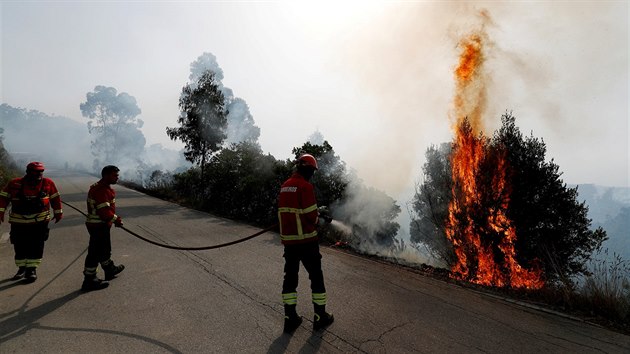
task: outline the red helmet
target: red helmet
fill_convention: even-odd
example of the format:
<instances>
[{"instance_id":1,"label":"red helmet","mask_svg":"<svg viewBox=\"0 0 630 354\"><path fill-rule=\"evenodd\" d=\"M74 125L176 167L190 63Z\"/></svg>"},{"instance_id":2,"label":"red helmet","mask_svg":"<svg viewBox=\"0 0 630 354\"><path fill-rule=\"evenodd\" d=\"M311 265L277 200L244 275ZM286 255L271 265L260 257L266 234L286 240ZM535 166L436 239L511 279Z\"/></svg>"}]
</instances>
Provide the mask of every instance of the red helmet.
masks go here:
<instances>
[{"instance_id":1,"label":"red helmet","mask_svg":"<svg viewBox=\"0 0 630 354\"><path fill-rule=\"evenodd\" d=\"M41 162L30 162L27 166L27 171L44 171L45 169L44 164Z\"/></svg>"},{"instance_id":2,"label":"red helmet","mask_svg":"<svg viewBox=\"0 0 630 354\"><path fill-rule=\"evenodd\" d=\"M316 160L315 157L310 154L303 154L299 156L298 161L299 165L304 166L310 166L314 168L316 170L318 169L318 165Z\"/></svg>"}]
</instances>

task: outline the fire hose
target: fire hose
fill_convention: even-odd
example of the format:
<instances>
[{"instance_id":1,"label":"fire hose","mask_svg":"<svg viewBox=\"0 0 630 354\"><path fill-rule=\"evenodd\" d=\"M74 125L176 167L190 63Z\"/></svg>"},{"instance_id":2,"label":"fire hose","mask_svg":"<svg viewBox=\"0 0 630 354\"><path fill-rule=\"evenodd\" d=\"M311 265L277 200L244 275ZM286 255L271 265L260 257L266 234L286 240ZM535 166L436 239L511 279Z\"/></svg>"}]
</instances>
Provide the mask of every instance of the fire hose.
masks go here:
<instances>
[{"instance_id":1,"label":"fire hose","mask_svg":"<svg viewBox=\"0 0 630 354\"><path fill-rule=\"evenodd\" d=\"M224 243L209 246L197 247L188 247L174 246L162 243L157 242L144 237L130 230L123 226L118 227L125 231L133 236L151 244L161 247L176 250L197 251L215 249L229 246L243 242L261 235L267 232L275 229L279 225L275 224L274 225L259 231L251 235L232 241ZM75 210L87 217L87 215L81 210L66 202L62 202L62 203Z\"/></svg>"}]
</instances>

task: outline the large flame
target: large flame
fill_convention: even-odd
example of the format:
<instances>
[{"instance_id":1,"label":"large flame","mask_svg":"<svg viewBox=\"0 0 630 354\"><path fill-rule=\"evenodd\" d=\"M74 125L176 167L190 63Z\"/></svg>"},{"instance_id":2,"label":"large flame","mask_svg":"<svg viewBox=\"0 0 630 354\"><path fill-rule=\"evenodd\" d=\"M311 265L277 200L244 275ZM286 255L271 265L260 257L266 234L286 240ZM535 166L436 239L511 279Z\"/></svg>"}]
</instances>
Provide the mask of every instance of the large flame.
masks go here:
<instances>
[{"instance_id":1,"label":"large flame","mask_svg":"<svg viewBox=\"0 0 630 354\"><path fill-rule=\"evenodd\" d=\"M515 245L517 236L513 225L506 212L509 204L510 188L507 180L505 151L493 151L488 144L488 139L483 137L483 114L487 103L486 84L484 46L487 36L483 29L464 37L459 44L462 49L457 67L454 72L456 80L456 93L454 99L454 111L456 122L451 162L453 183L452 200L449 206L446 235L453 245L457 260L451 270L454 277L480 284L501 287L540 288L543 284L539 268L531 270L524 269L516 260Z\"/></svg>"}]
</instances>

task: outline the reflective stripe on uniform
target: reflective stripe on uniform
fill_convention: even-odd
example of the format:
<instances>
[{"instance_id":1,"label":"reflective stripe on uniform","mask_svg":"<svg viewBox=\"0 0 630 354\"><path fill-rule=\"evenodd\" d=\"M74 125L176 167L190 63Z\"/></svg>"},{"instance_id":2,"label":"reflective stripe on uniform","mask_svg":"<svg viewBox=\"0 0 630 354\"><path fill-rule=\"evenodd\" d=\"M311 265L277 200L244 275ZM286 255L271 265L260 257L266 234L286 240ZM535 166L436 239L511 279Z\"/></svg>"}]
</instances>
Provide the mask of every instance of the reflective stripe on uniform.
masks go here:
<instances>
[{"instance_id":1,"label":"reflective stripe on uniform","mask_svg":"<svg viewBox=\"0 0 630 354\"><path fill-rule=\"evenodd\" d=\"M279 213L280 212L286 212L300 214L304 214L317 210L317 204L313 204L313 205L308 207L304 209L295 208L283 207L278 208Z\"/></svg>"},{"instance_id":2,"label":"reflective stripe on uniform","mask_svg":"<svg viewBox=\"0 0 630 354\"><path fill-rule=\"evenodd\" d=\"M297 292L292 292L294 293L284 293L282 294L283 302L284 304L289 305L296 305L297 303Z\"/></svg>"},{"instance_id":3,"label":"reflective stripe on uniform","mask_svg":"<svg viewBox=\"0 0 630 354\"><path fill-rule=\"evenodd\" d=\"M284 235L282 232L282 226L280 231L281 233L281 240L290 241L301 240L317 236L317 232L316 230L310 233L304 234L301 219L301 215L309 213L317 210L317 204L314 204L304 209L284 207L278 208L278 216L281 221L282 219L282 213L291 213L295 215L296 221L297 235ZM282 222L279 223L282 225Z\"/></svg>"},{"instance_id":4,"label":"reflective stripe on uniform","mask_svg":"<svg viewBox=\"0 0 630 354\"><path fill-rule=\"evenodd\" d=\"M55 193L49 196L50 199L53 199L60 196L61 195L57 192L58 193Z\"/></svg>"},{"instance_id":5,"label":"reflective stripe on uniform","mask_svg":"<svg viewBox=\"0 0 630 354\"><path fill-rule=\"evenodd\" d=\"M54 214L61 214L63 213L62 209L57 209L59 210L54 210Z\"/></svg>"},{"instance_id":6,"label":"reflective stripe on uniform","mask_svg":"<svg viewBox=\"0 0 630 354\"><path fill-rule=\"evenodd\" d=\"M327 294L325 293L312 293L312 302L317 305L326 305L327 299Z\"/></svg>"},{"instance_id":7,"label":"reflective stripe on uniform","mask_svg":"<svg viewBox=\"0 0 630 354\"><path fill-rule=\"evenodd\" d=\"M105 207L109 207L110 205L110 203L109 202L106 202L96 205L95 209L97 210Z\"/></svg>"},{"instance_id":8,"label":"reflective stripe on uniform","mask_svg":"<svg viewBox=\"0 0 630 354\"><path fill-rule=\"evenodd\" d=\"M16 258L15 262L16 266L21 267L25 267L27 262L26 259L17 260Z\"/></svg>"},{"instance_id":9,"label":"reflective stripe on uniform","mask_svg":"<svg viewBox=\"0 0 630 354\"><path fill-rule=\"evenodd\" d=\"M2 191L0 191L0 197L2 197L9 198L10 196L10 194L6 192Z\"/></svg>"},{"instance_id":10,"label":"reflective stripe on uniform","mask_svg":"<svg viewBox=\"0 0 630 354\"><path fill-rule=\"evenodd\" d=\"M83 273L86 275L93 275L97 274L97 267L90 268L86 267L85 267Z\"/></svg>"},{"instance_id":11,"label":"reflective stripe on uniform","mask_svg":"<svg viewBox=\"0 0 630 354\"><path fill-rule=\"evenodd\" d=\"M26 267L31 268L36 268L40 265L42 260L41 259L26 259L25 262Z\"/></svg>"},{"instance_id":12,"label":"reflective stripe on uniform","mask_svg":"<svg viewBox=\"0 0 630 354\"><path fill-rule=\"evenodd\" d=\"M94 224L109 223L106 221L102 220L100 216L96 212L102 208L111 207L111 205L115 203L115 199L113 199L109 202L104 202L96 205L96 200L88 197L87 201L89 205L88 207L89 213L86 218L86 223ZM114 215L112 219L108 221L113 223L118 217L117 215Z\"/></svg>"},{"instance_id":13,"label":"reflective stripe on uniform","mask_svg":"<svg viewBox=\"0 0 630 354\"><path fill-rule=\"evenodd\" d=\"M313 231L313 232L307 234L299 235L281 235L281 240L292 241L297 240L301 240L310 238L315 237L318 235L317 231Z\"/></svg>"},{"instance_id":14,"label":"reflective stripe on uniform","mask_svg":"<svg viewBox=\"0 0 630 354\"><path fill-rule=\"evenodd\" d=\"M98 215L89 214L86 219L86 223L105 223L103 220L102 221Z\"/></svg>"},{"instance_id":15,"label":"reflective stripe on uniform","mask_svg":"<svg viewBox=\"0 0 630 354\"><path fill-rule=\"evenodd\" d=\"M24 224L41 222L50 220L50 214L49 210L44 212L34 214L24 215L13 213L10 214L9 223L17 223Z\"/></svg>"}]
</instances>

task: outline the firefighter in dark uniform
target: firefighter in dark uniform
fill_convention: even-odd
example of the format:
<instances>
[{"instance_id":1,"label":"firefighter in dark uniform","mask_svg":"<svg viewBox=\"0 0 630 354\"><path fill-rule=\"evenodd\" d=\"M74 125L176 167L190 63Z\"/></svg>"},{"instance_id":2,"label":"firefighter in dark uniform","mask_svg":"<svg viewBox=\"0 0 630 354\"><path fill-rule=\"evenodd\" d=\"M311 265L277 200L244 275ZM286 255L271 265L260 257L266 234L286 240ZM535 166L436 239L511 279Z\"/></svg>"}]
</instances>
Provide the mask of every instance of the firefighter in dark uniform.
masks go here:
<instances>
[{"instance_id":1,"label":"firefighter in dark uniform","mask_svg":"<svg viewBox=\"0 0 630 354\"><path fill-rule=\"evenodd\" d=\"M11 212L9 216L9 223L11 224L10 239L15 251L15 264L19 268L12 280L18 280L24 278L29 282L34 282L37 278L36 270L42 262L45 241L49 238L49 231L48 224L51 219L50 210L52 205L55 224L63 218L60 195L55 184L50 178L43 178L44 164L40 162L32 162L27 165L25 177L12 179L0 193L0 223L4 222L4 216L7 206L11 204Z\"/></svg>"},{"instance_id":2,"label":"firefighter in dark uniform","mask_svg":"<svg viewBox=\"0 0 630 354\"><path fill-rule=\"evenodd\" d=\"M285 312L284 332L290 333L299 327L303 320L297 313L297 292L299 267L301 262L309 274L311 282L312 300L314 307L314 318L313 325L316 330L323 328L331 324L334 319L332 314L326 312L327 297L321 265L317 228L320 218L313 185L309 181L318 167L316 159L311 154L303 154L296 160L296 171L281 187L278 202L278 212L281 241L284 246L284 254L285 262L282 295ZM326 215L326 221L331 222L331 218Z\"/></svg>"},{"instance_id":3,"label":"firefighter in dark uniform","mask_svg":"<svg viewBox=\"0 0 630 354\"><path fill-rule=\"evenodd\" d=\"M87 198L87 204L88 214L86 220L86 226L90 236L87 257L86 255L84 270L84 280L82 286L83 291L101 290L107 287L109 283L97 277L97 270L99 263L105 274L105 280L112 280L124 269L124 265L115 265L111 258L111 240L110 231L113 223L117 228L123 226L122 219L116 214L115 199L116 192L110 186L117 183L119 176L119 170L116 166L108 165L103 168L101 172L102 178L90 187Z\"/></svg>"}]
</instances>

